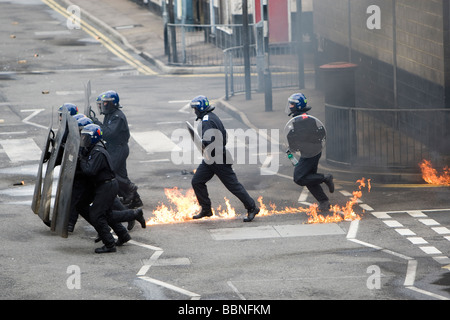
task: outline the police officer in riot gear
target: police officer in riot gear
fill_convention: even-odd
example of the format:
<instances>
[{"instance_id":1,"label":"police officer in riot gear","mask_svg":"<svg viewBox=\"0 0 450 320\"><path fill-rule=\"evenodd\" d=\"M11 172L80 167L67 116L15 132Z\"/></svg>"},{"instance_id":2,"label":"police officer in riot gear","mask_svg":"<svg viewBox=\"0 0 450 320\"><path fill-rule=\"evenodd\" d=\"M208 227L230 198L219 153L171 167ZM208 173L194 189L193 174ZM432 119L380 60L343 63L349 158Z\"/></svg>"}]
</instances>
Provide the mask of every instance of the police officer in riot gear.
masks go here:
<instances>
[{"instance_id":1,"label":"police officer in riot gear","mask_svg":"<svg viewBox=\"0 0 450 320\"><path fill-rule=\"evenodd\" d=\"M331 206L328 198L321 186L321 183L325 183L328 186L330 193L334 193L334 187L333 176L330 174L322 174L317 172L318 168L318 164L321 156L321 152L311 157L307 157L302 154L297 165L295 166L293 179L295 183L301 186L306 186L313 196L319 203L318 212L328 212ZM295 117L308 114L306 113L312 108L307 105L307 99L303 93L295 93L288 98L288 103L286 109L286 113L290 116ZM315 139L317 128L314 120L305 118L305 121L302 121L301 126L297 128L296 136L300 136L305 141L309 139ZM304 132L297 132L301 130Z\"/></svg>"},{"instance_id":2,"label":"police officer in riot gear","mask_svg":"<svg viewBox=\"0 0 450 320\"><path fill-rule=\"evenodd\" d=\"M103 247L95 249L95 253L107 253L116 251L116 243L110 231L109 225L113 229L119 239L119 244L123 244L131 239L126 228L122 224L111 219L112 208L114 200L117 196L118 188L118 183L115 177L110 157L101 140L102 134L100 126L93 124L89 124L82 129L81 134L80 145L82 149L80 152L80 168L82 172L89 180L90 188L91 192L84 192L77 205L77 209L84 217L87 216L89 222L93 225L104 245Z\"/></svg>"},{"instance_id":3,"label":"police officer in riot gear","mask_svg":"<svg viewBox=\"0 0 450 320\"><path fill-rule=\"evenodd\" d=\"M238 180L231 164L227 163L226 149L227 137L226 131L221 121L217 115L213 113L214 107L210 105L209 100L204 96L197 96L191 102L191 107L195 112L197 120L201 120L201 133L202 143L205 148L205 152L210 153L211 158L203 161L198 167L192 179L192 185L198 201L202 208L201 212L193 217L193 219L198 219L212 216L211 203L206 184L214 175L217 175L226 188L238 198L244 205L247 210L248 214L243 222L249 222L253 220L256 214L258 214L260 209L256 206L255 202Z\"/></svg>"},{"instance_id":4,"label":"police officer in riot gear","mask_svg":"<svg viewBox=\"0 0 450 320\"><path fill-rule=\"evenodd\" d=\"M74 176L72 191L71 202L71 206L69 219L68 226L68 232L73 232L78 218L78 214L76 210L76 206L79 200L82 196L85 191L86 191L86 187L88 183L87 177L83 174L79 165L79 161L77 161L76 170ZM85 126L93 123L91 119L86 117L84 114L78 114L73 116L77 121L80 132ZM82 148L80 146L80 151Z\"/></svg>"},{"instance_id":5,"label":"police officer in riot gear","mask_svg":"<svg viewBox=\"0 0 450 320\"><path fill-rule=\"evenodd\" d=\"M135 208L143 206L142 201L137 191L137 186L131 182L128 176L126 165L126 161L129 154L129 148L128 143L130 135L127 119L124 113L120 110L121 106L119 102L119 95L114 91L108 91L101 94L97 99L97 103L100 113L104 115L103 123L96 118L93 119L94 123L101 126L103 133L103 138L106 143L107 148L110 155L119 185L119 196L123 198L123 203L129 208Z\"/></svg>"}]
</instances>

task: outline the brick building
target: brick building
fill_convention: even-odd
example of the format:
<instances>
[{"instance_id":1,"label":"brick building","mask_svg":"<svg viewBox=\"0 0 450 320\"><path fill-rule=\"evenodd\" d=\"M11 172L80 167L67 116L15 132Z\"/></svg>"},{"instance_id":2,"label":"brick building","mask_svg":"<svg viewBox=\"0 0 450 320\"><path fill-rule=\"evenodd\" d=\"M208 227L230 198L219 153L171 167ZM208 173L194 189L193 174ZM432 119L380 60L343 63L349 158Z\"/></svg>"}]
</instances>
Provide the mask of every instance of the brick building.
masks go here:
<instances>
[{"instance_id":1,"label":"brick building","mask_svg":"<svg viewBox=\"0 0 450 320\"><path fill-rule=\"evenodd\" d=\"M356 104L360 107L395 108L435 108L450 107L450 0L314 0L314 30L317 42L317 65L337 61L349 61L359 66L356 72ZM373 28L374 19L380 19L378 28ZM371 11L373 5L377 6L380 12Z\"/></svg>"}]
</instances>

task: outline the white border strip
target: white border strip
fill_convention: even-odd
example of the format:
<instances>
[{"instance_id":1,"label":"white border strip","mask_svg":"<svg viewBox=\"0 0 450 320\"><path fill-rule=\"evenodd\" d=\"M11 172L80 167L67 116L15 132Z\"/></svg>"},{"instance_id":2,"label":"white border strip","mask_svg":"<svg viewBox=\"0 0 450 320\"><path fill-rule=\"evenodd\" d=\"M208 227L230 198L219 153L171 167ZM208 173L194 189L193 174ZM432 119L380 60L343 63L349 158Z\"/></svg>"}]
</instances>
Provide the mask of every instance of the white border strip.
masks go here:
<instances>
[{"instance_id":1,"label":"white border strip","mask_svg":"<svg viewBox=\"0 0 450 320\"><path fill-rule=\"evenodd\" d=\"M162 281L145 276L140 276L139 279L158 285L185 295L191 297L191 300L199 300L201 296L197 294L192 292L175 286Z\"/></svg>"}]
</instances>

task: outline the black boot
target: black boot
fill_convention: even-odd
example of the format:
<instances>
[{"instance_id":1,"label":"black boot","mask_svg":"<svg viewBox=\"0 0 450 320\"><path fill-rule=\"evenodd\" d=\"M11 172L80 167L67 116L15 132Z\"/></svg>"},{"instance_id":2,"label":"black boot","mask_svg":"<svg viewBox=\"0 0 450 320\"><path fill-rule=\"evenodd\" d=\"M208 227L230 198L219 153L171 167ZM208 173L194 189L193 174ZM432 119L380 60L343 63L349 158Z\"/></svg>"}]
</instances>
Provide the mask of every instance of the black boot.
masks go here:
<instances>
[{"instance_id":1,"label":"black boot","mask_svg":"<svg viewBox=\"0 0 450 320\"><path fill-rule=\"evenodd\" d=\"M128 231L131 231L133 228L135 224L135 220L131 220L133 221L128 221L127 228Z\"/></svg>"},{"instance_id":2,"label":"black boot","mask_svg":"<svg viewBox=\"0 0 450 320\"><path fill-rule=\"evenodd\" d=\"M129 208L132 202L135 197L135 195L137 192L138 187L134 184L132 184L129 189L128 193L123 196L123 198L122 203Z\"/></svg>"},{"instance_id":3,"label":"black boot","mask_svg":"<svg viewBox=\"0 0 450 320\"><path fill-rule=\"evenodd\" d=\"M143 211L140 207L139 209L135 209L136 218L134 219L140 223L142 228L146 228L146 222L144 217L143 216Z\"/></svg>"},{"instance_id":4,"label":"black boot","mask_svg":"<svg viewBox=\"0 0 450 320\"><path fill-rule=\"evenodd\" d=\"M75 225L71 223L69 223L67 227L67 231L72 233L74 231L74 227Z\"/></svg>"},{"instance_id":5,"label":"black boot","mask_svg":"<svg viewBox=\"0 0 450 320\"><path fill-rule=\"evenodd\" d=\"M113 245L109 247L108 248L105 244L104 246L100 248L96 248L95 251L95 253L109 253L116 252L116 248L115 245Z\"/></svg>"},{"instance_id":6,"label":"black boot","mask_svg":"<svg viewBox=\"0 0 450 320\"><path fill-rule=\"evenodd\" d=\"M328 186L330 193L333 193L335 188L333 180L333 176L331 174L327 174L326 176L325 174L325 178L324 183Z\"/></svg>"},{"instance_id":7,"label":"black boot","mask_svg":"<svg viewBox=\"0 0 450 320\"><path fill-rule=\"evenodd\" d=\"M213 214L211 208L204 209L204 207L201 212L198 214L193 216L193 219L200 219L204 217L211 217Z\"/></svg>"},{"instance_id":8,"label":"black boot","mask_svg":"<svg viewBox=\"0 0 450 320\"><path fill-rule=\"evenodd\" d=\"M319 203L318 210L319 213L329 213L331 209L331 205L329 201L327 200Z\"/></svg>"},{"instance_id":9,"label":"black boot","mask_svg":"<svg viewBox=\"0 0 450 320\"><path fill-rule=\"evenodd\" d=\"M127 206L130 209L135 209L143 206L143 202L142 201L139 194L136 191L134 195L134 196L130 202Z\"/></svg>"},{"instance_id":10,"label":"black boot","mask_svg":"<svg viewBox=\"0 0 450 320\"><path fill-rule=\"evenodd\" d=\"M121 246L130 240L131 240L131 237L128 233L123 236L118 238L118 239L115 243L116 246Z\"/></svg>"},{"instance_id":11,"label":"black boot","mask_svg":"<svg viewBox=\"0 0 450 320\"><path fill-rule=\"evenodd\" d=\"M255 206L255 207L249 210L248 209L248 214L246 218L244 218L243 222L251 222L254 218L259 212L260 210L259 208Z\"/></svg>"}]
</instances>

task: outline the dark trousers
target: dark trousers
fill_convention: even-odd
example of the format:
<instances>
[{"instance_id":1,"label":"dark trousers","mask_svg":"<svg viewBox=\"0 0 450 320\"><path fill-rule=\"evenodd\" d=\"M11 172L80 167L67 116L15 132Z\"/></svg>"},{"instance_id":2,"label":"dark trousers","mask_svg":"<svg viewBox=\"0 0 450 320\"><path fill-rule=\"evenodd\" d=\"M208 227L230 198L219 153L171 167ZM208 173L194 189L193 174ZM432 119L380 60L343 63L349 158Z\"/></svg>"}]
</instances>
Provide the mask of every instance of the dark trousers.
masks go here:
<instances>
[{"instance_id":1,"label":"dark trousers","mask_svg":"<svg viewBox=\"0 0 450 320\"><path fill-rule=\"evenodd\" d=\"M114 222L127 222L135 220L136 217L135 210L131 209L127 209L121 202L118 197L115 197L112 209L113 209L111 213L111 220Z\"/></svg>"},{"instance_id":2,"label":"dark trousers","mask_svg":"<svg viewBox=\"0 0 450 320\"><path fill-rule=\"evenodd\" d=\"M78 202L82 199L83 195L86 190L87 186L87 180L83 178L76 175L75 176L73 183L71 200L70 213L69 220L69 224L74 225L75 225L78 219L78 213L76 209Z\"/></svg>"},{"instance_id":3,"label":"dark trousers","mask_svg":"<svg viewBox=\"0 0 450 320\"><path fill-rule=\"evenodd\" d=\"M79 201L77 208L78 212L93 226L106 246L111 247L116 243L110 231L110 226L118 237L122 238L128 233L125 227L119 222L112 218L112 208L115 198L117 198L118 184L115 179L109 182L101 184L96 187L93 195L89 194L85 194L85 197ZM88 205L92 202L91 206Z\"/></svg>"},{"instance_id":4,"label":"dark trousers","mask_svg":"<svg viewBox=\"0 0 450 320\"><path fill-rule=\"evenodd\" d=\"M128 195L134 189L134 185L129 178L126 165L126 161L129 155L129 148L127 144L122 145L110 145L108 149L112 162L113 167L117 180L119 184L119 189L118 194L120 197L124 197Z\"/></svg>"},{"instance_id":5,"label":"dark trousers","mask_svg":"<svg viewBox=\"0 0 450 320\"><path fill-rule=\"evenodd\" d=\"M323 190L320 184L324 182L324 174L317 173L319 160L321 156L321 152L317 156L310 158L300 158L298 164L294 170L294 175L293 179L295 183L301 186L306 186L310 192L319 203L324 201L328 201L329 199Z\"/></svg>"},{"instance_id":6,"label":"dark trousers","mask_svg":"<svg viewBox=\"0 0 450 320\"><path fill-rule=\"evenodd\" d=\"M215 175L216 175L229 191L241 201L247 210L249 210L255 207L255 202L238 180L234 171L232 168L231 164L207 164L203 160L195 172L192 181L192 185L198 201L200 205L203 209L207 209L211 208L211 201L208 194L206 183Z\"/></svg>"}]
</instances>

